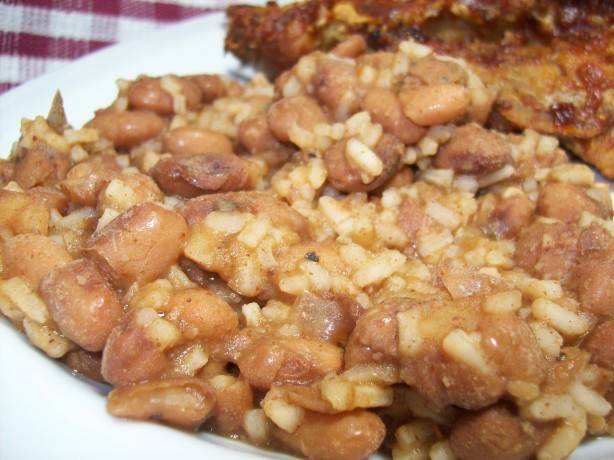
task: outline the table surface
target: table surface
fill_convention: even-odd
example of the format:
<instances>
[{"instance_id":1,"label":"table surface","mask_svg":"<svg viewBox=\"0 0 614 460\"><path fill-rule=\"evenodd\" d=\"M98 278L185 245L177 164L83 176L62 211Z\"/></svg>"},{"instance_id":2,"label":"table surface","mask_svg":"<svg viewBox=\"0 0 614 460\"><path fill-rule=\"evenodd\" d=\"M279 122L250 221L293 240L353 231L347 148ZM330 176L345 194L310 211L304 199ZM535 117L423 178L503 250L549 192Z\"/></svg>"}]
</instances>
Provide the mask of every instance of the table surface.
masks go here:
<instances>
[{"instance_id":1,"label":"table surface","mask_svg":"<svg viewBox=\"0 0 614 460\"><path fill-rule=\"evenodd\" d=\"M80 57L114 43L130 40L149 32L185 19L221 10L234 2L230 0L166 0L162 2L149 0L0 0L0 93L48 72L62 67Z\"/></svg>"}]
</instances>

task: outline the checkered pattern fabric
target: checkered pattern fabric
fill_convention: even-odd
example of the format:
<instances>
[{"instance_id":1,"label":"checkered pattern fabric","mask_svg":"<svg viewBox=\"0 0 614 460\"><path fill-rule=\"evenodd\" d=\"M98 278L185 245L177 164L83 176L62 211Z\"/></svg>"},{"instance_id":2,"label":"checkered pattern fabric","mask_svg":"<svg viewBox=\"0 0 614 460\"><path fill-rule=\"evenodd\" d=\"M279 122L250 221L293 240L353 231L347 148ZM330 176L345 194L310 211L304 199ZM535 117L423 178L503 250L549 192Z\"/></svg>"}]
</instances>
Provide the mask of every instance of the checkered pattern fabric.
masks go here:
<instances>
[{"instance_id":1,"label":"checkered pattern fabric","mask_svg":"<svg viewBox=\"0 0 614 460\"><path fill-rule=\"evenodd\" d=\"M31 79L67 64L79 57L114 43L128 40L178 21L222 9L233 2L229 0L167 0L160 2L149 0L0 0L0 93Z\"/></svg>"}]
</instances>

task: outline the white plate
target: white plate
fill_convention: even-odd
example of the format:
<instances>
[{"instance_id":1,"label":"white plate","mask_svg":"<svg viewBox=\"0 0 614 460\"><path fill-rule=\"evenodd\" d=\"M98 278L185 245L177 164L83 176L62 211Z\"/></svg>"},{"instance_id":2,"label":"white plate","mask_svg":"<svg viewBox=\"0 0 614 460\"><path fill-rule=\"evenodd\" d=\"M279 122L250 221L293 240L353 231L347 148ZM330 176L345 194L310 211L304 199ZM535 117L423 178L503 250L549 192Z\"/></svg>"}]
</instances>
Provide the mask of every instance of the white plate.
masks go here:
<instances>
[{"instance_id":1,"label":"white plate","mask_svg":"<svg viewBox=\"0 0 614 460\"><path fill-rule=\"evenodd\" d=\"M259 457L288 458L207 434L196 435L153 424L119 420L106 414L103 390L73 377L61 366L28 344L24 337L13 329L5 319L0 318L0 458L4 460L44 458L50 460L129 458L167 459L181 456L181 460L220 458L251 459ZM132 42L105 49L82 59L60 70L28 83L0 96L0 154L6 157L12 144L18 137L21 117L33 118L37 115L46 115L56 88L62 91L69 122L78 127L91 118L95 109L108 105L116 95L115 79L133 78L142 73L153 75L203 73L241 73L237 60L223 53L224 17L221 13L194 19L152 34ZM573 459L598 460L614 457L614 439L607 439L586 443L573 455Z\"/></svg>"}]
</instances>

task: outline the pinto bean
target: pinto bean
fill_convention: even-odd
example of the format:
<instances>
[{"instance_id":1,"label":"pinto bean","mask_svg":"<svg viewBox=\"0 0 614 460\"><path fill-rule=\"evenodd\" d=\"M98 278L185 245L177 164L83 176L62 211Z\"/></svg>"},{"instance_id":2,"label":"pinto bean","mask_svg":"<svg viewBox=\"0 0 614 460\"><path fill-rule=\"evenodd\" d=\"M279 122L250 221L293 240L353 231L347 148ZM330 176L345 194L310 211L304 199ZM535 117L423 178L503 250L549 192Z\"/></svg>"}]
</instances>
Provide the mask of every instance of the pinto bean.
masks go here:
<instances>
[{"instance_id":1,"label":"pinto bean","mask_svg":"<svg viewBox=\"0 0 614 460\"><path fill-rule=\"evenodd\" d=\"M132 83L128 91L128 99L131 106L137 109L151 110L161 115L168 115L174 113L173 100L173 96L161 87L161 78L141 77ZM194 82L189 79L181 78L177 78L178 82L181 84L182 92L186 99L186 104L189 109L194 109L198 107L202 98L202 93L199 86Z\"/></svg>"},{"instance_id":2,"label":"pinto bean","mask_svg":"<svg viewBox=\"0 0 614 460\"><path fill-rule=\"evenodd\" d=\"M92 235L83 245L82 254L87 258L94 261L107 275L116 287L127 288L134 282L145 283L164 275L171 265L177 261L188 231L185 221L179 214L152 203L143 203L134 206L116 218L100 231Z\"/></svg>"},{"instance_id":3,"label":"pinto bean","mask_svg":"<svg viewBox=\"0 0 614 460\"><path fill-rule=\"evenodd\" d=\"M580 346L591 354L591 361L599 366L614 372L614 319L610 319L596 326L584 340Z\"/></svg>"},{"instance_id":4,"label":"pinto bean","mask_svg":"<svg viewBox=\"0 0 614 460\"><path fill-rule=\"evenodd\" d=\"M64 179L71 165L71 161L69 156L59 152L44 142L40 141L36 141L31 149L27 150L22 158L16 163L13 178L23 189L28 189L37 185L54 185L59 181Z\"/></svg>"},{"instance_id":5,"label":"pinto bean","mask_svg":"<svg viewBox=\"0 0 614 460\"><path fill-rule=\"evenodd\" d=\"M284 98L271 105L267 112L267 119L270 130L277 139L283 142L290 142L289 131L294 124L310 132L318 123L328 123L328 119L316 100L308 96L292 96L294 97Z\"/></svg>"},{"instance_id":6,"label":"pinto bean","mask_svg":"<svg viewBox=\"0 0 614 460\"><path fill-rule=\"evenodd\" d=\"M475 124L471 124L457 128L451 140L442 146L434 159L433 164L438 168L450 168L461 174L485 174L499 169L511 161L511 154L509 144L498 135Z\"/></svg>"},{"instance_id":7,"label":"pinto bean","mask_svg":"<svg viewBox=\"0 0 614 460\"><path fill-rule=\"evenodd\" d=\"M66 179L59 184L62 191L73 201L86 206L95 206L100 192L110 181L120 174L120 170L119 165L104 160L100 157L96 157L95 159L77 164L68 173Z\"/></svg>"},{"instance_id":8,"label":"pinto bean","mask_svg":"<svg viewBox=\"0 0 614 460\"><path fill-rule=\"evenodd\" d=\"M513 195L503 199L495 207L491 213L490 218L491 222L490 227L492 231L497 238L510 238L516 236L521 230L529 225L533 218L535 210L535 204L525 195Z\"/></svg>"},{"instance_id":9,"label":"pinto bean","mask_svg":"<svg viewBox=\"0 0 614 460\"><path fill-rule=\"evenodd\" d=\"M101 366L102 354L98 352L94 353L81 349L77 349L68 352L63 358L62 360L67 367L73 371L78 373L90 379L100 382L104 382L101 372Z\"/></svg>"},{"instance_id":10,"label":"pinto bean","mask_svg":"<svg viewBox=\"0 0 614 460\"><path fill-rule=\"evenodd\" d=\"M403 146L397 138L388 134L383 134L373 151L381 161L383 165L382 173L375 177L369 183L364 183L362 177L363 171L348 158L347 153L348 139L343 139L337 142L329 149L325 152L324 160L328 173L328 177L332 185L338 190L346 192L362 192L374 190L382 185L389 179L396 174L401 165L401 157L403 153Z\"/></svg>"},{"instance_id":11,"label":"pinto bean","mask_svg":"<svg viewBox=\"0 0 614 460\"><path fill-rule=\"evenodd\" d=\"M164 128L165 124L164 120L159 116L153 112L137 110L130 110L121 112L117 112L108 109L97 111L94 118L86 124L87 127L94 128L100 131L101 135L112 142L117 147L122 147L126 148L133 147L146 140L154 138L160 134Z\"/></svg>"},{"instance_id":12,"label":"pinto bean","mask_svg":"<svg viewBox=\"0 0 614 460\"><path fill-rule=\"evenodd\" d=\"M311 385L284 385L275 387L275 391L279 393L281 399L286 400L290 403L308 410L320 413L329 414L335 414L341 412L333 407L331 403L323 397L320 382L316 382Z\"/></svg>"},{"instance_id":13,"label":"pinto bean","mask_svg":"<svg viewBox=\"0 0 614 460\"><path fill-rule=\"evenodd\" d=\"M32 289L37 289L40 281L43 276L55 269L64 266L73 260L67 250L52 240L43 235L29 234L21 234L13 237L7 240L4 245L2 254L3 270L3 277L8 278L17 276L21 276Z\"/></svg>"},{"instance_id":14,"label":"pinto bean","mask_svg":"<svg viewBox=\"0 0 614 460\"><path fill-rule=\"evenodd\" d=\"M185 257L181 257L179 261L182 270L188 277L193 282L217 295L234 308L240 308L245 302L241 295L231 289L217 274L211 273L206 271L193 261Z\"/></svg>"},{"instance_id":15,"label":"pinto bean","mask_svg":"<svg viewBox=\"0 0 614 460\"><path fill-rule=\"evenodd\" d=\"M336 59L322 58L317 62L317 70L312 78L311 82L313 86L315 96L335 119L341 121L360 109L360 102L363 96L365 89L363 84L359 78L354 65Z\"/></svg>"},{"instance_id":16,"label":"pinto bean","mask_svg":"<svg viewBox=\"0 0 614 460\"><path fill-rule=\"evenodd\" d=\"M463 86L453 83L440 83L436 84L423 86L410 86L403 88L399 94L399 97L404 114L416 124L422 126L428 126L448 123L466 112L470 103L470 96L468 90Z\"/></svg>"},{"instance_id":17,"label":"pinto bean","mask_svg":"<svg viewBox=\"0 0 614 460\"><path fill-rule=\"evenodd\" d=\"M569 279L570 271L574 265L578 250L577 245L580 231L575 225L559 223L552 224L534 223L522 230L519 235L515 250L514 257L515 263L532 275L541 279L554 279L565 282Z\"/></svg>"},{"instance_id":18,"label":"pinto bean","mask_svg":"<svg viewBox=\"0 0 614 460\"><path fill-rule=\"evenodd\" d=\"M266 113L261 113L253 117L249 118L242 122L239 128L239 141L247 150L250 154L261 156L270 166L277 166L284 163L289 157L292 152L290 147L279 142L274 136L268 126L267 117Z\"/></svg>"},{"instance_id":19,"label":"pinto bean","mask_svg":"<svg viewBox=\"0 0 614 460\"><path fill-rule=\"evenodd\" d=\"M99 194L97 205L98 210L101 214L106 208L111 208L120 211L124 211L137 204L149 201L163 203L164 196L152 178L144 174L136 173L138 174L123 174L115 178L104 187Z\"/></svg>"},{"instance_id":20,"label":"pinto bean","mask_svg":"<svg viewBox=\"0 0 614 460\"><path fill-rule=\"evenodd\" d=\"M410 311L415 315L419 337L416 347L402 354L400 375L405 383L415 388L431 407L442 408L451 404L468 409L479 409L494 403L504 394L507 381L516 380L541 384L546 376L547 363L531 329L512 313L484 315L480 308L481 298L476 296L456 300L452 302L425 302L411 307ZM461 330L465 333L479 333L479 341L475 346L487 365L482 367L475 364L469 365L462 356L450 355L451 348L445 346L452 332ZM404 339L400 335L399 344Z\"/></svg>"},{"instance_id":21,"label":"pinto bean","mask_svg":"<svg viewBox=\"0 0 614 460\"><path fill-rule=\"evenodd\" d=\"M40 292L47 305L53 319L57 324L62 334L83 348L88 351L102 351L107 339L113 329L118 323L123 314L123 309L115 293L104 276L99 271L93 263L85 259L81 259L51 271L40 282Z\"/></svg>"},{"instance_id":22,"label":"pinto bean","mask_svg":"<svg viewBox=\"0 0 614 460\"><path fill-rule=\"evenodd\" d=\"M407 145L415 143L423 137L427 130L423 127L417 125L404 115L400 102L396 94L392 90L385 88L371 88L367 92L361 103L362 110L368 111L374 122L381 124L385 131L395 136L402 142Z\"/></svg>"},{"instance_id":23,"label":"pinto bean","mask_svg":"<svg viewBox=\"0 0 614 460\"><path fill-rule=\"evenodd\" d=\"M513 313L485 314L481 311L482 296L472 296L449 301L418 301L406 299L388 299L385 303L367 310L359 319L349 339L345 352L345 366L350 367L360 364L374 362L399 366L400 378L419 393L429 407L438 408L454 405L469 409L478 409L494 403L504 394L507 380L518 380L540 384L546 377L547 364L533 333L523 320L518 319ZM464 356L453 353L460 341L450 344L451 336L465 336L464 343L474 349L471 357L482 356L480 363L466 360Z\"/></svg>"},{"instance_id":24,"label":"pinto bean","mask_svg":"<svg viewBox=\"0 0 614 460\"><path fill-rule=\"evenodd\" d=\"M157 380L116 388L109 393L107 401L107 410L114 416L131 419L156 421L183 428L195 430L209 417L215 405L215 393L206 383L199 379L186 377Z\"/></svg>"},{"instance_id":25,"label":"pinto bean","mask_svg":"<svg viewBox=\"0 0 614 460\"><path fill-rule=\"evenodd\" d=\"M527 422L523 420L505 405L499 404L479 412L466 412L454 423L450 436L451 448L460 460L494 459L507 460L524 460L532 457L539 446L551 432L551 425L538 424L527 426Z\"/></svg>"},{"instance_id":26,"label":"pinto bean","mask_svg":"<svg viewBox=\"0 0 614 460\"><path fill-rule=\"evenodd\" d=\"M232 142L224 135L195 126L184 126L172 130L166 133L163 137L163 150L174 155L179 155L203 153L220 153L233 154L233 149Z\"/></svg>"},{"instance_id":27,"label":"pinto bean","mask_svg":"<svg viewBox=\"0 0 614 460\"><path fill-rule=\"evenodd\" d=\"M248 212L255 215L264 214L268 215L277 225L286 227L298 234L303 238L309 238L310 228L308 221L300 214L285 203L271 195L259 192L236 192L220 193L202 196L192 199L183 206L180 211L190 226L196 225L210 213L214 211L233 211Z\"/></svg>"},{"instance_id":28,"label":"pinto bean","mask_svg":"<svg viewBox=\"0 0 614 460\"><path fill-rule=\"evenodd\" d=\"M611 212L590 197L579 187L570 183L565 183L553 182L547 184L540 192L537 202L537 210L538 214L548 217L555 218L567 223L577 222L582 212L586 211L594 215L604 219L611 218Z\"/></svg>"},{"instance_id":29,"label":"pinto bean","mask_svg":"<svg viewBox=\"0 0 614 460\"><path fill-rule=\"evenodd\" d=\"M441 281L450 294L453 300L478 295L487 295L508 290L507 285L501 280L474 270L454 267L446 267L440 272Z\"/></svg>"},{"instance_id":30,"label":"pinto bean","mask_svg":"<svg viewBox=\"0 0 614 460\"><path fill-rule=\"evenodd\" d=\"M249 187L250 183L245 160L231 153L201 153L199 154L181 155L159 161L149 172L151 176L165 193L189 198L198 196L208 192L224 192L244 189Z\"/></svg>"},{"instance_id":31,"label":"pinto bean","mask_svg":"<svg viewBox=\"0 0 614 460\"><path fill-rule=\"evenodd\" d=\"M326 460L357 460L365 458L377 451L384 439L386 431L385 425L377 415L365 410L355 410L338 414L320 414L316 412L306 411L304 419L293 433L289 433L279 428L274 428L272 433L275 438L285 446L298 454L311 459Z\"/></svg>"},{"instance_id":32,"label":"pinto bean","mask_svg":"<svg viewBox=\"0 0 614 460\"><path fill-rule=\"evenodd\" d=\"M396 309L392 306L383 306L379 308L370 308L357 321L355 327L349 337L344 356L345 368L351 368L356 365L368 363L398 364L398 359Z\"/></svg>"},{"instance_id":33,"label":"pinto bean","mask_svg":"<svg viewBox=\"0 0 614 460\"><path fill-rule=\"evenodd\" d=\"M65 214L69 205L69 199L62 191L50 186L36 186L28 190L29 194L34 197L50 209L55 209L62 214Z\"/></svg>"},{"instance_id":34,"label":"pinto bean","mask_svg":"<svg viewBox=\"0 0 614 460\"><path fill-rule=\"evenodd\" d=\"M238 318L234 310L223 300L213 293L204 289L186 289L173 293L166 307L169 312L167 318L177 324L183 333L193 338L197 338L205 342L222 341L238 330Z\"/></svg>"},{"instance_id":35,"label":"pinto bean","mask_svg":"<svg viewBox=\"0 0 614 460\"><path fill-rule=\"evenodd\" d=\"M591 254L591 258L581 258L573 272L574 275L571 280L571 284L578 293L578 299L583 307L595 313L606 315L614 315L614 259L611 253L604 251Z\"/></svg>"},{"instance_id":36,"label":"pinto bean","mask_svg":"<svg viewBox=\"0 0 614 460\"><path fill-rule=\"evenodd\" d=\"M430 55L413 64L409 69L409 74L418 77L425 83L429 85L435 84L454 83L465 85L467 78L467 73L456 63L449 61L443 61Z\"/></svg>"},{"instance_id":37,"label":"pinto bean","mask_svg":"<svg viewBox=\"0 0 614 460\"><path fill-rule=\"evenodd\" d=\"M243 378L256 388L261 389L268 389L274 384L292 383L303 384L313 381L329 372L339 372L342 367L342 351L339 347L316 340L297 338L274 337L259 339L250 344L241 354L237 362Z\"/></svg>"},{"instance_id":38,"label":"pinto bean","mask_svg":"<svg viewBox=\"0 0 614 460\"><path fill-rule=\"evenodd\" d=\"M588 256L614 247L614 237L605 229L596 223L594 223L582 231L578 242L578 246L581 257Z\"/></svg>"},{"instance_id":39,"label":"pinto bean","mask_svg":"<svg viewBox=\"0 0 614 460\"><path fill-rule=\"evenodd\" d=\"M0 189L0 239L24 233L28 233L46 235L48 231L48 226L50 217L49 208L35 197L27 193L17 192L8 190Z\"/></svg>"},{"instance_id":40,"label":"pinto bean","mask_svg":"<svg viewBox=\"0 0 614 460\"><path fill-rule=\"evenodd\" d=\"M310 337L335 344L344 345L358 318L362 312L361 306L351 298L339 295L335 296L317 295L307 292L297 298L293 308L297 316L297 322L303 333Z\"/></svg>"},{"instance_id":41,"label":"pinto bean","mask_svg":"<svg viewBox=\"0 0 614 460\"><path fill-rule=\"evenodd\" d=\"M240 432L242 428L244 419L246 413L253 408L253 392L250 385L245 381L241 379L236 379L229 385L222 388L218 388L213 384L216 397L216 404L213 413L215 420L215 425L220 432L227 434L235 434Z\"/></svg>"},{"instance_id":42,"label":"pinto bean","mask_svg":"<svg viewBox=\"0 0 614 460\"><path fill-rule=\"evenodd\" d=\"M103 351L101 366L101 373L105 380L114 386L121 386L156 378L171 368L170 360L156 341L157 338L146 329L147 323L151 316L158 316L154 310L135 309L126 313L121 320L119 325L114 328L108 338Z\"/></svg>"},{"instance_id":43,"label":"pinto bean","mask_svg":"<svg viewBox=\"0 0 614 460\"><path fill-rule=\"evenodd\" d=\"M340 57L351 58L361 54L366 50L367 46L366 39L361 35L357 34L349 37L342 42L335 46L330 52L330 53Z\"/></svg>"},{"instance_id":44,"label":"pinto bean","mask_svg":"<svg viewBox=\"0 0 614 460\"><path fill-rule=\"evenodd\" d=\"M187 78L198 86L202 95L201 99L203 103L208 103L226 95L226 86L219 75L201 74L199 75L194 75L187 77Z\"/></svg>"}]
</instances>

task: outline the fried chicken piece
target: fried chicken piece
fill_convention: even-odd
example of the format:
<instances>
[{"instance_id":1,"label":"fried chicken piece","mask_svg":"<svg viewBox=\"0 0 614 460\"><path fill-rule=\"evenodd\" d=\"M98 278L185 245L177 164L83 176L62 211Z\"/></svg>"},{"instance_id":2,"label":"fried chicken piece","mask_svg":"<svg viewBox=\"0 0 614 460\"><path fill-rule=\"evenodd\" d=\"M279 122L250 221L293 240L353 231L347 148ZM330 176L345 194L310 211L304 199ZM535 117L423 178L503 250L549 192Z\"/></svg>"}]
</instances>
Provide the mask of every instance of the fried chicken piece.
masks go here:
<instances>
[{"instance_id":1,"label":"fried chicken piece","mask_svg":"<svg viewBox=\"0 0 614 460\"><path fill-rule=\"evenodd\" d=\"M591 0L508 0L496 2L477 0L470 2L455 0L370 1L364 0L311 0L281 7L271 1L264 7L237 5L227 9L229 22L225 48L244 61L260 64L274 74L292 65L303 55L315 49L328 50L352 34L362 33L371 49L391 49L403 40L411 39L430 45L436 52L464 58L483 81L498 91L498 97L489 121L491 127L506 131L530 128L558 137L565 146L588 162L597 166L606 177L614 178L614 3Z\"/></svg>"}]
</instances>

